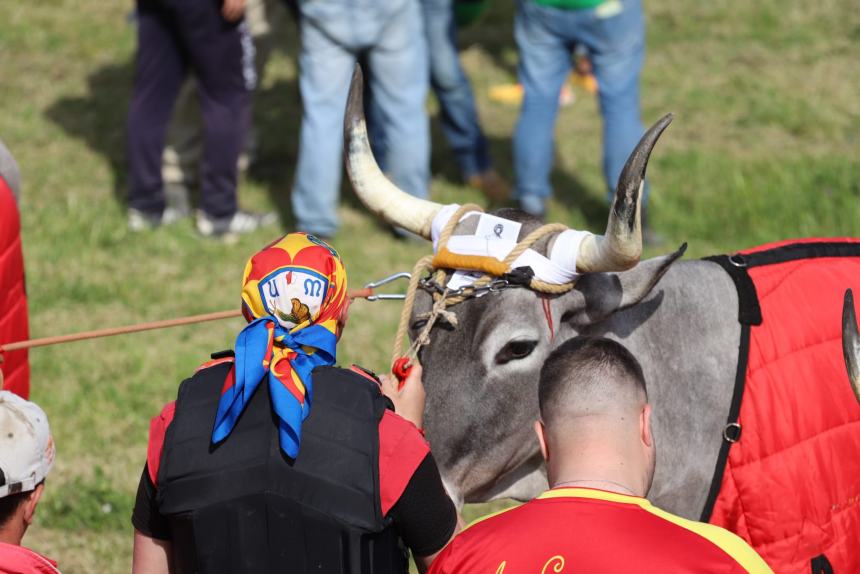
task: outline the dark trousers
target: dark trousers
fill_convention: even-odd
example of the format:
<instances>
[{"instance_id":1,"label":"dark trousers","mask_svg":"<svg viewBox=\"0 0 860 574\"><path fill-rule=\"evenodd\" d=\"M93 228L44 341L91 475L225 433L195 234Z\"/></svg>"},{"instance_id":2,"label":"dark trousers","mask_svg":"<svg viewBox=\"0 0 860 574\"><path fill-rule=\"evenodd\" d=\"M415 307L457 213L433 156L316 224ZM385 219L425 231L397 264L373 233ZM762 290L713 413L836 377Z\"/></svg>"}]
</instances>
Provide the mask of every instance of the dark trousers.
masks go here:
<instances>
[{"instance_id":1,"label":"dark trousers","mask_svg":"<svg viewBox=\"0 0 860 574\"><path fill-rule=\"evenodd\" d=\"M165 207L161 167L167 129L173 106L189 67L197 79L204 129L203 155L201 178L201 209L214 218L230 216L237 210L237 162L250 119L250 94L255 82L253 45L244 23L228 23L221 17L221 0L138 0L138 46L133 96L128 115L128 143L131 180L129 206L148 213L161 214Z\"/></svg>"}]
</instances>

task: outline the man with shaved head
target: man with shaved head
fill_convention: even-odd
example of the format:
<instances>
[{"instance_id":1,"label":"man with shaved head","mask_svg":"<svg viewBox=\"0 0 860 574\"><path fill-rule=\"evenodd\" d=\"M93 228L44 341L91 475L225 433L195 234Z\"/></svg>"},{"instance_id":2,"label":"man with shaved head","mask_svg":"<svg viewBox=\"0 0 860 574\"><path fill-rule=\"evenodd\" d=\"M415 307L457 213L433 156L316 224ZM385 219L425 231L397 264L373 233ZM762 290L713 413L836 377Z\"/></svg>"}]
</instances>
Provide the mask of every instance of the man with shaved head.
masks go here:
<instances>
[{"instance_id":1,"label":"man with shaved head","mask_svg":"<svg viewBox=\"0 0 860 574\"><path fill-rule=\"evenodd\" d=\"M651 407L648 401L643 372L638 362L626 348L608 339L573 339L564 344L550 356L542 369L539 387L540 420L534 424L547 464L548 477L552 485L575 483L580 486L644 495L650 488L655 466L656 456L650 421ZM550 457L550 443L554 451Z\"/></svg>"},{"instance_id":2,"label":"man with shaved head","mask_svg":"<svg viewBox=\"0 0 860 574\"><path fill-rule=\"evenodd\" d=\"M771 569L742 539L719 527L683 519L653 506L645 497L650 487L657 458L645 378L637 360L622 344L603 338L575 338L564 343L551 354L541 370L539 388L540 420L535 423L551 489L531 502L473 524L453 540L433 564L431 574L462 572L494 572L498 574L521 572L672 572L771 573Z\"/></svg>"}]
</instances>

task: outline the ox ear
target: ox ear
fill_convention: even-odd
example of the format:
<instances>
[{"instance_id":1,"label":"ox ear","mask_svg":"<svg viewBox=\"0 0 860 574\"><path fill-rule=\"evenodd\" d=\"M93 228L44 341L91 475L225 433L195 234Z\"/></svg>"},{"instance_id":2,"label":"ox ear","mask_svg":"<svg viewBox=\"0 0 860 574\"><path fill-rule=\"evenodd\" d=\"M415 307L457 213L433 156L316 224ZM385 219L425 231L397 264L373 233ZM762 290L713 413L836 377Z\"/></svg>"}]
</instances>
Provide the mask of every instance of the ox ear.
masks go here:
<instances>
[{"instance_id":1,"label":"ox ear","mask_svg":"<svg viewBox=\"0 0 860 574\"><path fill-rule=\"evenodd\" d=\"M670 254L645 260L639 263L630 270L616 273L602 273L584 274L578 281L573 293L579 293L573 308L563 314L562 321L571 323L578 326L585 326L599 322L615 312L639 303L650 293L671 265L683 255L687 247L685 242L678 250Z\"/></svg>"}]
</instances>

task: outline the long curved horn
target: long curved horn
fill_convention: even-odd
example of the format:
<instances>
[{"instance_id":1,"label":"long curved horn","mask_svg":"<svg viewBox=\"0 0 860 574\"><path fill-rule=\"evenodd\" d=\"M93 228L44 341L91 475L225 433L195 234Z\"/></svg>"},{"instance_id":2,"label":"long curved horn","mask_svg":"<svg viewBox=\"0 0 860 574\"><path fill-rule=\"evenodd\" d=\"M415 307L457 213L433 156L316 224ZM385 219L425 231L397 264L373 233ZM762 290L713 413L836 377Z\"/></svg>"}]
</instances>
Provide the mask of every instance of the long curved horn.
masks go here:
<instances>
[{"instance_id":1,"label":"long curved horn","mask_svg":"<svg viewBox=\"0 0 860 574\"><path fill-rule=\"evenodd\" d=\"M853 298L853 294L851 289L847 289L844 296L843 312L842 317L842 335L843 353L849 380L856 398L860 403L860 333L858 329Z\"/></svg>"},{"instance_id":2,"label":"long curved horn","mask_svg":"<svg viewBox=\"0 0 860 574\"><path fill-rule=\"evenodd\" d=\"M664 116L646 131L627 160L619 179L612 208L610 212L606 231L604 236L592 235L583 240L577 260L577 270L581 272L599 272L622 271L636 266L642 254L641 201L646 170L650 155L659 137L673 119L673 114L669 113Z\"/></svg>"},{"instance_id":3,"label":"long curved horn","mask_svg":"<svg viewBox=\"0 0 860 574\"><path fill-rule=\"evenodd\" d=\"M346 168L351 184L362 203L372 212L390 224L404 228L429 240L432 220L442 207L440 204L414 197L401 190L385 177L374 158L368 138L363 103L363 75L360 65L356 64L350 87L344 121L345 157Z\"/></svg>"}]
</instances>

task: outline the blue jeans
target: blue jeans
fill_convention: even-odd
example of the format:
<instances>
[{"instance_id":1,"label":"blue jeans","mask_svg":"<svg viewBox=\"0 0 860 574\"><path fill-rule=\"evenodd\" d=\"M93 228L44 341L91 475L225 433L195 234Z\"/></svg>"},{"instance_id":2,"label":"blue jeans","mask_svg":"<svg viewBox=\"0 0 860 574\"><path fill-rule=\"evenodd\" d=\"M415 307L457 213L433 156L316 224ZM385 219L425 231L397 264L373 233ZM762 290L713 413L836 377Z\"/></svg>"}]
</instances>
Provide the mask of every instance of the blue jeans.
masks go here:
<instances>
[{"instance_id":1,"label":"blue jeans","mask_svg":"<svg viewBox=\"0 0 860 574\"><path fill-rule=\"evenodd\" d=\"M305 0L299 4L301 41L299 81L303 110L297 171L291 201L298 229L323 236L334 235L338 226L337 211L342 170L343 120L350 79L358 56L363 56L369 69L367 79L379 110L387 145L382 163L388 167L387 174L402 190L419 197L427 197L429 181L429 125L425 104L428 82L427 54L418 0Z\"/></svg>"},{"instance_id":2,"label":"blue jeans","mask_svg":"<svg viewBox=\"0 0 860 574\"><path fill-rule=\"evenodd\" d=\"M626 159L644 132L640 116L639 80L644 57L644 17L640 0L608 0L593 9L567 10L537 5L531 0L519 0L515 23L515 35L520 57L519 78L524 90L524 98L514 137L514 160L516 175L516 195L525 210L538 211L530 206L542 206L552 193L549 178L554 156L554 126L558 111L559 92L570 71L572 51L577 44L584 46L589 54L598 85L598 97L603 120L603 173L611 198Z\"/></svg>"},{"instance_id":3,"label":"blue jeans","mask_svg":"<svg viewBox=\"0 0 860 574\"><path fill-rule=\"evenodd\" d=\"M424 22L430 57L431 86L439 102L441 115L441 127L453 151L465 179L484 172L491 167L488 144L480 126L471 86L460 62L452 0L421 0L424 14Z\"/></svg>"},{"instance_id":4,"label":"blue jeans","mask_svg":"<svg viewBox=\"0 0 860 574\"><path fill-rule=\"evenodd\" d=\"M430 72L430 84L439 103L441 128L453 151L464 180L487 171L491 166L488 143L480 126L471 86L460 62L457 39L457 32L452 0L420 0L423 9L424 27L429 54ZM379 113L372 91L368 91L366 100L368 108L369 126L374 152L383 157L388 144L384 128L376 119ZM380 164L386 167L380 159Z\"/></svg>"}]
</instances>

